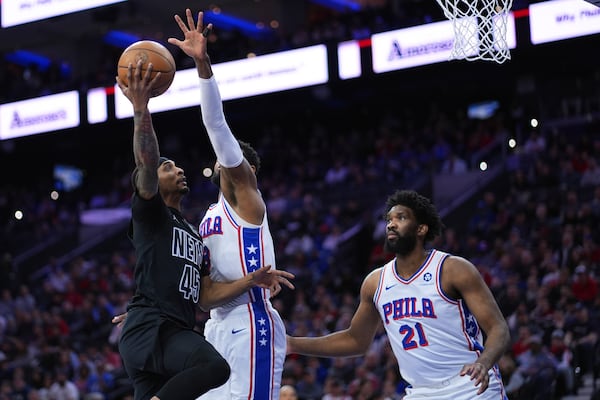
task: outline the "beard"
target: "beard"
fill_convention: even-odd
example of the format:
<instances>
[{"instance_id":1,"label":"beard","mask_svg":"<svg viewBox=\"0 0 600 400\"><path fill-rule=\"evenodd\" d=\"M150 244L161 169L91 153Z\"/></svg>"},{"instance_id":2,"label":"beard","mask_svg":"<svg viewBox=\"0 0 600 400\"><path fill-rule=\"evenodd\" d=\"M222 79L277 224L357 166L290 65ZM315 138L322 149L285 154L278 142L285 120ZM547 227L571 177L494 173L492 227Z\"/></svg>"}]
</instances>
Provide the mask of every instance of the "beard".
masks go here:
<instances>
[{"instance_id":1,"label":"beard","mask_svg":"<svg viewBox=\"0 0 600 400\"><path fill-rule=\"evenodd\" d=\"M181 189L180 189L179 193L183 195L187 195L190 191L189 187L185 186L187 187L185 187Z\"/></svg>"},{"instance_id":2,"label":"beard","mask_svg":"<svg viewBox=\"0 0 600 400\"><path fill-rule=\"evenodd\" d=\"M416 226L415 229L408 232L403 235L397 233L397 237L394 239L390 239L386 236L384 245L384 249L388 252L399 255L405 256L411 253L416 247L417 241Z\"/></svg>"}]
</instances>

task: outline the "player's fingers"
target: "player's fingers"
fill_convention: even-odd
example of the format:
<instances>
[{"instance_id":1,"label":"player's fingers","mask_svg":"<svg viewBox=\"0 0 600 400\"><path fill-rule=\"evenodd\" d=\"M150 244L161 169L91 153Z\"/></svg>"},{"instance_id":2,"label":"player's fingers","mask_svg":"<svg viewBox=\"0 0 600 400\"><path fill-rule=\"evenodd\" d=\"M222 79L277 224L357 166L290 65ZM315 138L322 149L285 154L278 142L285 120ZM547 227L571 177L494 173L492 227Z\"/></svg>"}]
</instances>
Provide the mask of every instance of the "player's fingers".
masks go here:
<instances>
[{"instance_id":1,"label":"player's fingers","mask_svg":"<svg viewBox=\"0 0 600 400\"><path fill-rule=\"evenodd\" d=\"M478 395L479 394L483 393L488 387L489 385L489 378L487 374L487 372L483 378L484 379L478 380L481 381L477 384L480 386L478 391Z\"/></svg>"},{"instance_id":2,"label":"player's fingers","mask_svg":"<svg viewBox=\"0 0 600 400\"><path fill-rule=\"evenodd\" d=\"M482 368L484 367L480 364L476 363L472 364L464 364L460 372L460 376L469 375L471 380L476 379L474 378L478 377L478 372L479 372L477 368L478 365L482 367Z\"/></svg>"},{"instance_id":3,"label":"player's fingers","mask_svg":"<svg viewBox=\"0 0 600 400\"><path fill-rule=\"evenodd\" d=\"M133 75L134 69L133 64L130 62L128 65L127 74L127 78L130 83Z\"/></svg>"},{"instance_id":4,"label":"player's fingers","mask_svg":"<svg viewBox=\"0 0 600 400\"><path fill-rule=\"evenodd\" d=\"M186 8L187 26L189 30L193 30L196 29L196 24L195 24L191 10L188 8L187 10Z\"/></svg>"},{"instance_id":5,"label":"player's fingers","mask_svg":"<svg viewBox=\"0 0 600 400\"><path fill-rule=\"evenodd\" d=\"M169 43L179 47L181 47L181 46L183 42L175 38L169 38L167 39L168 43Z\"/></svg>"},{"instance_id":6,"label":"player's fingers","mask_svg":"<svg viewBox=\"0 0 600 400\"><path fill-rule=\"evenodd\" d=\"M198 32L202 31L204 23L203 19L204 17L204 13L202 12L198 12L197 24L196 28ZM205 28L204 31L206 30Z\"/></svg>"},{"instance_id":7,"label":"player's fingers","mask_svg":"<svg viewBox=\"0 0 600 400\"><path fill-rule=\"evenodd\" d=\"M142 78L142 68L143 62L142 60L138 60L135 67L134 76L138 78L140 81Z\"/></svg>"},{"instance_id":8,"label":"player's fingers","mask_svg":"<svg viewBox=\"0 0 600 400\"><path fill-rule=\"evenodd\" d=\"M143 78L146 82L151 81L155 81L158 76L160 73L159 71L154 78L152 78L152 74L153 70L154 67L152 63L149 63L145 72Z\"/></svg>"},{"instance_id":9,"label":"player's fingers","mask_svg":"<svg viewBox=\"0 0 600 400\"><path fill-rule=\"evenodd\" d=\"M281 290L281 285L277 284L271 288L271 297L273 297L277 295Z\"/></svg>"},{"instance_id":10,"label":"player's fingers","mask_svg":"<svg viewBox=\"0 0 600 400\"><path fill-rule=\"evenodd\" d=\"M291 279L295 278L295 275L289 272L281 270L277 270L277 274L283 277Z\"/></svg>"},{"instance_id":11,"label":"player's fingers","mask_svg":"<svg viewBox=\"0 0 600 400\"><path fill-rule=\"evenodd\" d=\"M154 86L158 81L160 79L161 73L162 72L158 72L150 82L150 86L154 87Z\"/></svg>"},{"instance_id":12,"label":"player's fingers","mask_svg":"<svg viewBox=\"0 0 600 400\"><path fill-rule=\"evenodd\" d=\"M184 23L182 19L179 15L175 15L174 18L176 22L184 34L185 33L188 31L188 30Z\"/></svg>"},{"instance_id":13,"label":"player's fingers","mask_svg":"<svg viewBox=\"0 0 600 400\"><path fill-rule=\"evenodd\" d=\"M197 31L201 31L203 24L203 16L204 16L202 11L199 11L197 17L197 22L196 29Z\"/></svg>"},{"instance_id":14,"label":"player's fingers","mask_svg":"<svg viewBox=\"0 0 600 400\"><path fill-rule=\"evenodd\" d=\"M295 287L291 282L286 279L282 277L281 277L279 281L284 284L289 288L293 290L295 289Z\"/></svg>"}]
</instances>

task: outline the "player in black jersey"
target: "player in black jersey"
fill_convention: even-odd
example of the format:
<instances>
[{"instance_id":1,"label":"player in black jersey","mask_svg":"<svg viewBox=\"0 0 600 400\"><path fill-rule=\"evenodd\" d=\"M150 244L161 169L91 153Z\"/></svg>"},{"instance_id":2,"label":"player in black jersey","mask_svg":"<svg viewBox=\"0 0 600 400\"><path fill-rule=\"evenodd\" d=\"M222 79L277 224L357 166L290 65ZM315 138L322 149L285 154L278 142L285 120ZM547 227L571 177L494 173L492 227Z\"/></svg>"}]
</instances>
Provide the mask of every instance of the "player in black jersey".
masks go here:
<instances>
[{"instance_id":1,"label":"player in black jersey","mask_svg":"<svg viewBox=\"0 0 600 400\"><path fill-rule=\"evenodd\" d=\"M127 315L120 338L119 349L126 370L134 385L134 400L176 400L194 399L209 390L225 383L230 375L229 363L194 329L196 308L205 304L222 304L255 286L274 289L282 283L294 288L286 278L293 278L292 274L280 270L272 271L266 266L234 282L222 283L212 282L208 276L210 264L207 252L196 229L186 221L181 212L181 200L189 191L183 170L171 160L160 156L158 143L148 106L151 93L158 76L151 80L152 65L142 74L141 61L135 66L128 66L128 87L117 77L117 83L125 96L132 102L134 113L133 149L136 167L132 176L133 190L131 223L128 234L135 248L137 260L135 268L136 293L127 308Z\"/></svg>"}]
</instances>

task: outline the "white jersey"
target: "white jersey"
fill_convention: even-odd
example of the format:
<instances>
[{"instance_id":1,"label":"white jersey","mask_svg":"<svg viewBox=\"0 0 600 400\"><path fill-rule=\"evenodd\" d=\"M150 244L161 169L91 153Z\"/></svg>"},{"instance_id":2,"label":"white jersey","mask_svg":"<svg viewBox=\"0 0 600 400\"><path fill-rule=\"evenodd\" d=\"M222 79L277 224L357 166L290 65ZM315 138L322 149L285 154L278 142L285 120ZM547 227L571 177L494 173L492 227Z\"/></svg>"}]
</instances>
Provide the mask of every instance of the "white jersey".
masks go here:
<instances>
[{"instance_id":1,"label":"white jersey","mask_svg":"<svg viewBox=\"0 0 600 400\"><path fill-rule=\"evenodd\" d=\"M444 387L468 384L474 391L470 394L471 398L486 398L503 399L504 393L496 366L490 373L490 386L482 397L472 396L477 390L469 378L465 379L457 378L464 364L474 363L483 349L482 332L476 320L462 300L455 300L447 296L442 290L441 281L443 262L449 254L433 249L421 267L408 279L404 279L397 274L395 258L383 266L378 286L374 296L374 303L379 312L393 351L397 359L401 375L413 388L423 388L429 393Z\"/></svg>"},{"instance_id":2,"label":"white jersey","mask_svg":"<svg viewBox=\"0 0 600 400\"><path fill-rule=\"evenodd\" d=\"M212 309L204 331L206 338L227 360L231 367L231 376L226 384L203 395L199 399L251 399L278 400L286 348L285 327L281 318L270 302L270 290L255 287L226 304ZM276 269L274 246L265 213L262 225L250 224L242 219L220 193L218 202L210 206L201 223L199 230L209 254L210 266L210 278L214 281L223 282L237 280L263 266L270 265L272 269Z\"/></svg>"},{"instance_id":3,"label":"white jersey","mask_svg":"<svg viewBox=\"0 0 600 400\"><path fill-rule=\"evenodd\" d=\"M209 207L201 223L199 231L204 243L209 250L210 260L210 277L213 281L222 282L234 281L241 278L263 266L270 265L272 269L276 269L274 246L268 224L266 212L261 225L250 224L237 215L220 192L218 202ZM226 304L216 309L226 312L228 308L257 301L269 301L270 294L267 289L255 288Z\"/></svg>"}]
</instances>

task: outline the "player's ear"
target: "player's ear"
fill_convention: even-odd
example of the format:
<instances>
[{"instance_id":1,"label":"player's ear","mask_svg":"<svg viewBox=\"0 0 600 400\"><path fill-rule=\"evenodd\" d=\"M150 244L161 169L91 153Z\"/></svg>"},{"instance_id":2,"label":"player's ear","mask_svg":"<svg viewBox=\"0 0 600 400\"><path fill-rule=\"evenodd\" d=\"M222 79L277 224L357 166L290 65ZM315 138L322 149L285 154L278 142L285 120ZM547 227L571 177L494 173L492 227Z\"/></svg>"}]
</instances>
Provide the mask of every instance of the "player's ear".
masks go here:
<instances>
[{"instance_id":1,"label":"player's ear","mask_svg":"<svg viewBox=\"0 0 600 400\"><path fill-rule=\"evenodd\" d=\"M426 233L427 235L429 229L428 225L424 224L419 224L417 231L417 234L421 236L426 236Z\"/></svg>"}]
</instances>

